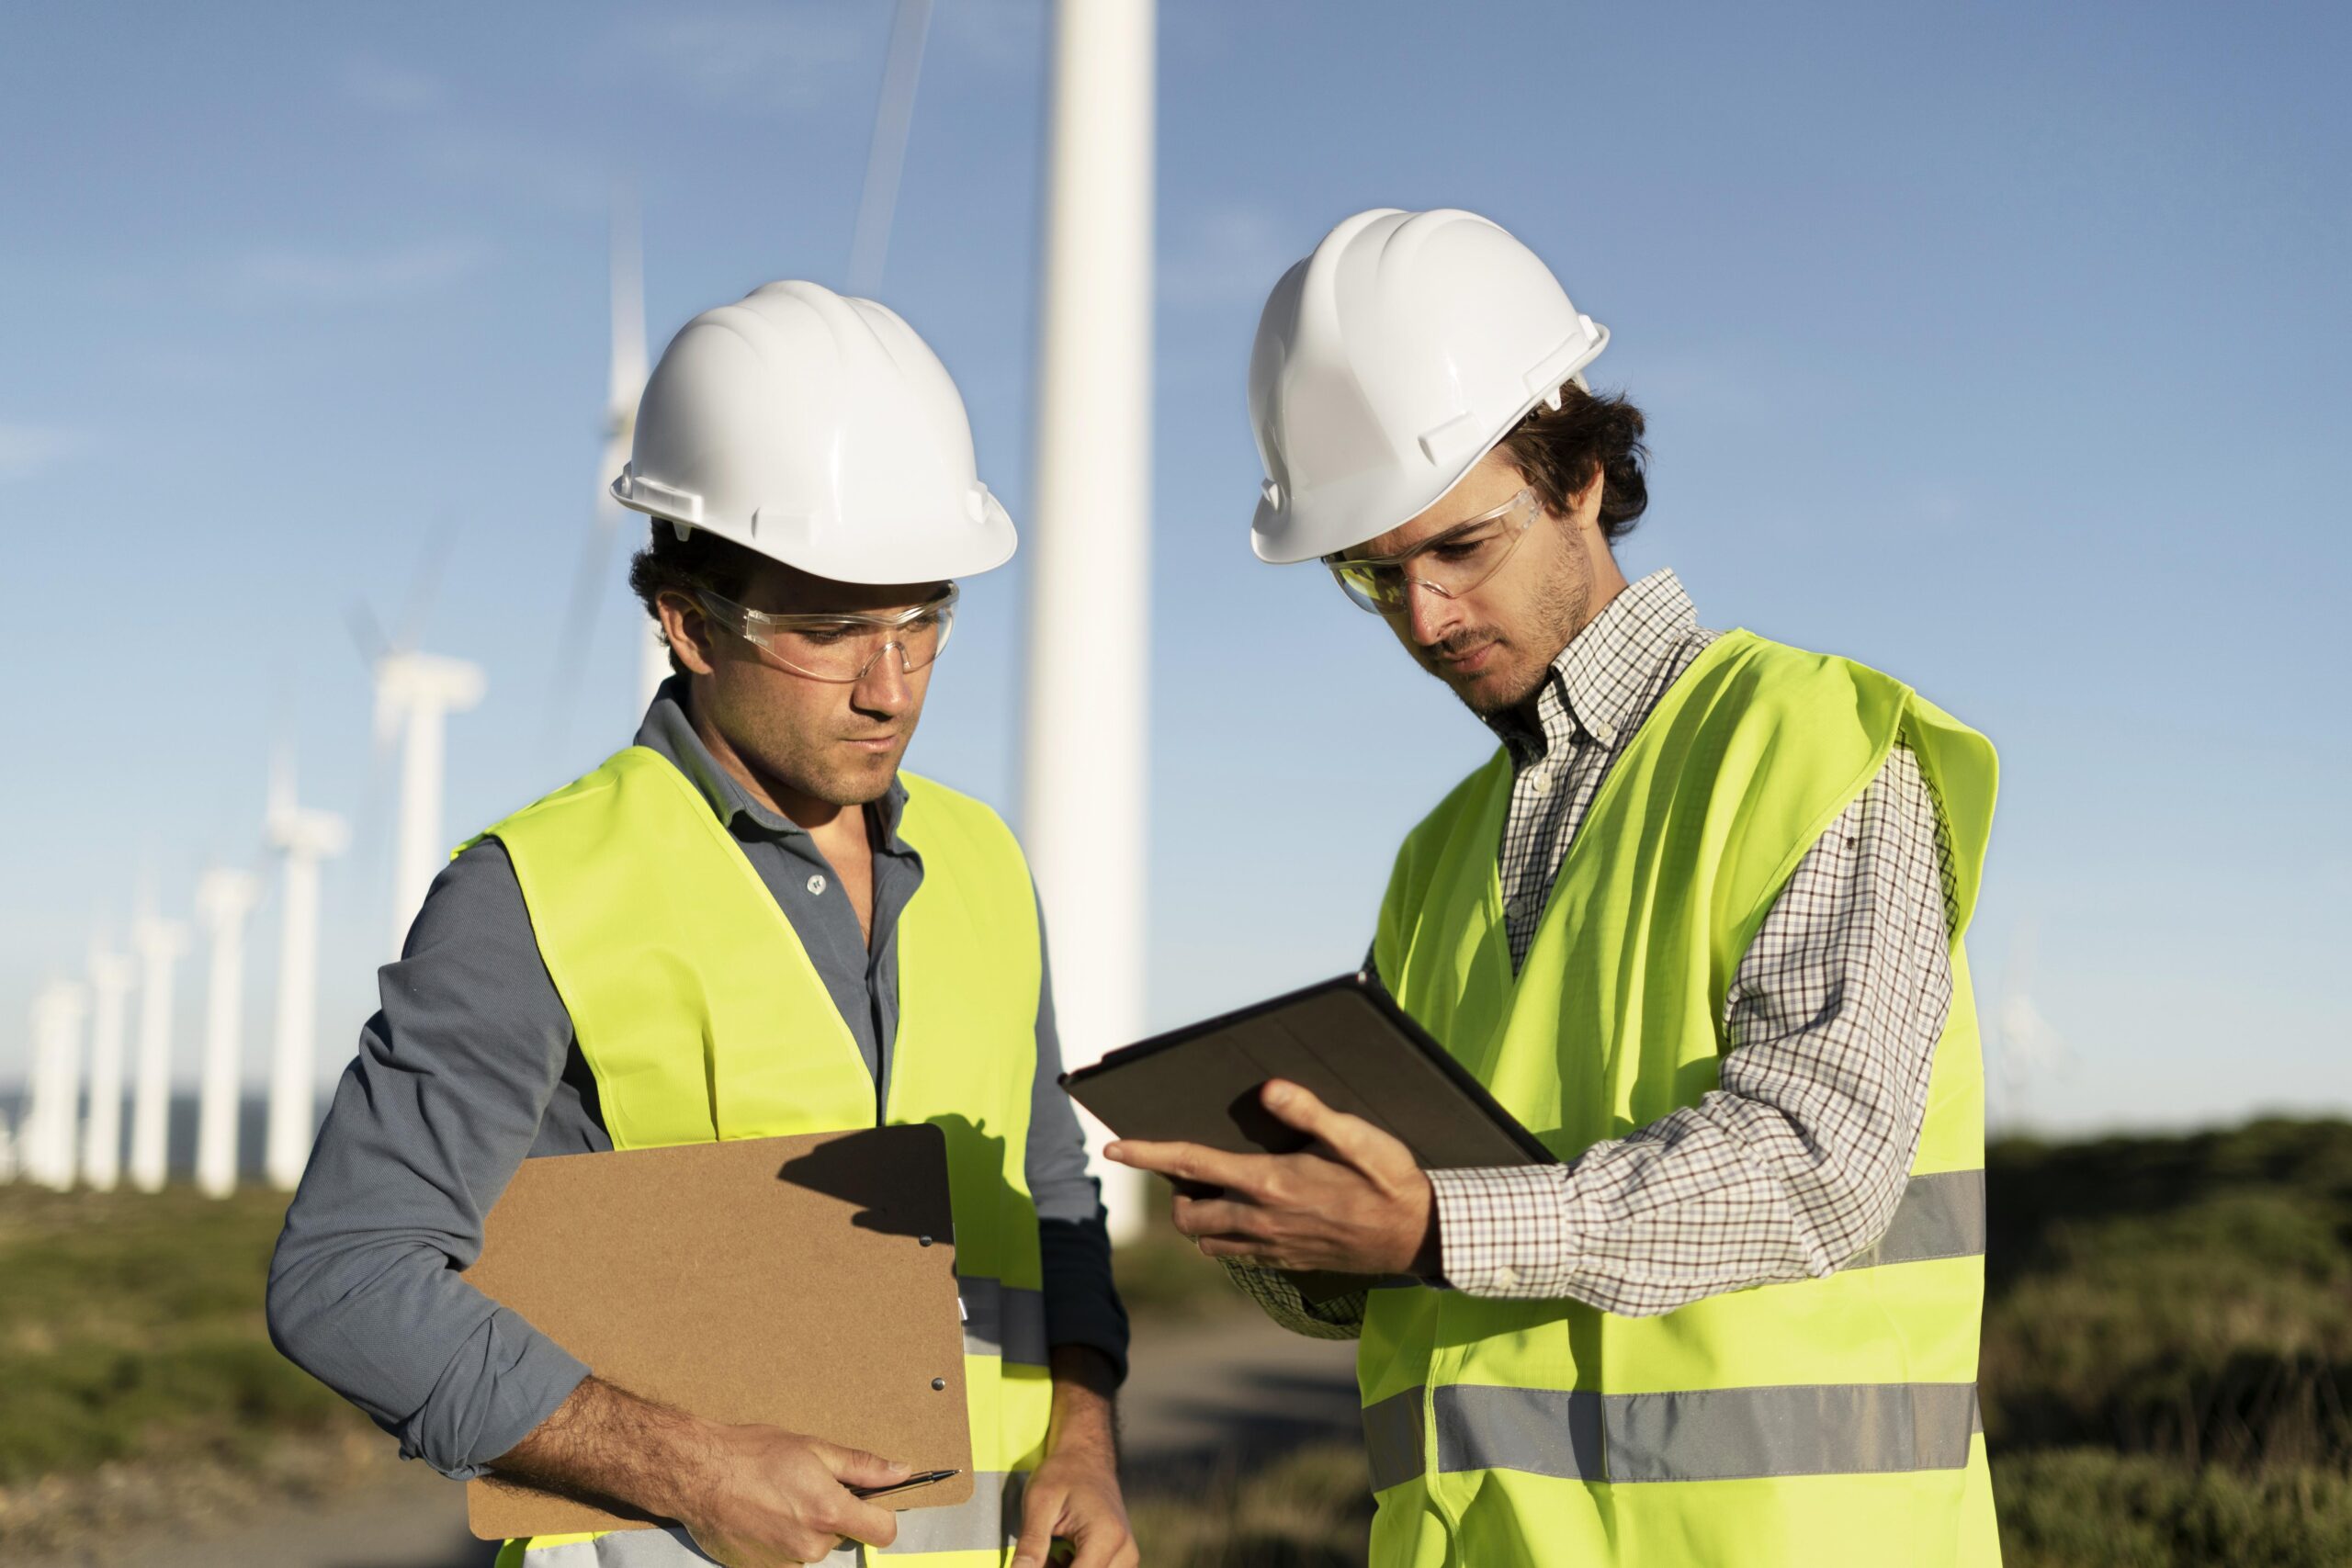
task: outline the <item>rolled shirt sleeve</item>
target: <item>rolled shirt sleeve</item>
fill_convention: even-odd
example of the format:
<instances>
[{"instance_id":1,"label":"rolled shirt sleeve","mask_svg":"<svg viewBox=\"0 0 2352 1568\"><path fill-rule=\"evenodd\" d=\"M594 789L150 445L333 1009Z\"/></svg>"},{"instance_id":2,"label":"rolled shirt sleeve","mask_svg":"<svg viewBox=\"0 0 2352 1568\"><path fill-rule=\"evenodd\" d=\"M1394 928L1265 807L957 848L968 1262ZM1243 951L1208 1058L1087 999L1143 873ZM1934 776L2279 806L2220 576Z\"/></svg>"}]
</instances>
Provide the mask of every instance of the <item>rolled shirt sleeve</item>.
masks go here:
<instances>
[{"instance_id":1,"label":"rolled shirt sleeve","mask_svg":"<svg viewBox=\"0 0 2352 1568\"><path fill-rule=\"evenodd\" d=\"M1032 1088L1031 1121L1025 1150L1025 1176L1038 1215L1046 1336L1049 1346L1084 1345L1108 1357L1124 1381L1128 1359L1129 1323L1115 1286L1106 1219L1074 1105L1057 1082L1062 1066L1041 910L1040 919L1041 982L1036 1026L1036 1061Z\"/></svg>"},{"instance_id":2,"label":"rolled shirt sleeve","mask_svg":"<svg viewBox=\"0 0 2352 1568\"><path fill-rule=\"evenodd\" d=\"M544 1420L587 1374L589 1368L526 1321L459 1278L481 1253L483 1217L539 1138L545 1112L563 1079L571 1040L570 1019L539 956L519 886L503 847L488 840L470 847L438 875L413 926L402 958L379 972L380 1010L362 1030L356 1056L342 1077L271 1262L266 1295L269 1329L281 1352L358 1406L401 1443L401 1451L455 1479L474 1477Z\"/></svg>"}]
</instances>

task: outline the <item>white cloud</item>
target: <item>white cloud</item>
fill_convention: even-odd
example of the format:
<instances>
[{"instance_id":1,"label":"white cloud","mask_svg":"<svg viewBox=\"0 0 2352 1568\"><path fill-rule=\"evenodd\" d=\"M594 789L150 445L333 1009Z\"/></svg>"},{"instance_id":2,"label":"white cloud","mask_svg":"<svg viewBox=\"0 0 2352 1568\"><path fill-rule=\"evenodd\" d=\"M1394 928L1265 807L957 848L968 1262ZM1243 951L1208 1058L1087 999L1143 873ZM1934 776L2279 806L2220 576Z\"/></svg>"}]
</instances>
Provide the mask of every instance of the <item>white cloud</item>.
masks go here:
<instances>
[{"instance_id":1,"label":"white cloud","mask_svg":"<svg viewBox=\"0 0 2352 1568\"><path fill-rule=\"evenodd\" d=\"M1286 269L1307 252L1319 235L1306 232L1263 207L1227 206L1167 223L1157 289L1162 302L1178 306L1214 306L1261 300Z\"/></svg>"},{"instance_id":2,"label":"white cloud","mask_svg":"<svg viewBox=\"0 0 2352 1568\"><path fill-rule=\"evenodd\" d=\"M888 22L887 9L855 10L802 5L768 8L673 13L629 25L614 40L630 75L658 74L709 105L736 109L806 108L830 99L846 82L870 100L879 75L842 68L862 63L877 74Z\"/></svg>"},{"instance_id":3,"label":"white cloud","mask_svg":"<svg viewBox=\"0 0 2352 1568\"><path fill-rule=\"evenodd\" d=\"M0 423L0 481L29 478L51 467L78 458L95 448L96 441L87 432L62 426L26 423Z\"/></svg>"},{"instance_id":4,"label":"white cloud","mask_svg":"<svg viewBox=\"0 0 2352 1568\"><path fill-rule=\"evenodd\" d=\"M290 299L322 305L360 304L409 297L444 287L479 269L488 258L487 248L471 241L442 241L418 243L372 254L336 254L313 251L271 250L252 253L236 263L233 278L243 294L277 303Z\"/></svg>"}]
</instances>

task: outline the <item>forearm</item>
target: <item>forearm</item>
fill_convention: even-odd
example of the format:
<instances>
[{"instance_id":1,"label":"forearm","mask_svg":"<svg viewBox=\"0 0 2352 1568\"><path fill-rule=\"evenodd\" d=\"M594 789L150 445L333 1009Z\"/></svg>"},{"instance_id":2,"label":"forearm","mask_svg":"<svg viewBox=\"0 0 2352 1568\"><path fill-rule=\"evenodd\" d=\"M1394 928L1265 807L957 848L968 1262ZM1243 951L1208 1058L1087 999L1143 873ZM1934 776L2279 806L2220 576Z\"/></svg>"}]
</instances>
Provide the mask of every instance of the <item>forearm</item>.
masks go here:
<instances>
[{"instance_id":1,"label":"forearm","mask_svg":"<svg viewBox=\"0 0 2352 1568\"><path fill-rule=\"evenodd\" d=\"M1085 1453L1115 1464L1117 1443L1115 1393L1121 1379L1120 1370L1105 1354L1083 1345L1057 1345L1051 1353L1052 1408L1046 1447L1048 1456Z\"/></svg>"},{"instance_id":2,"label":"forearm","mask_svg":"<svg viewBox=\"0 0 2352 1568\"><path fill-rule=\"evenodd\" d=\"M721 1447L711 1422L644 1398L592 1375L581 1382L555 1411L492 1465L498 1472L559 1491L616 1500L667 1520L697 1517L707 1512L715 1487L711 1478Z\"/></svg>"}]
</instances>

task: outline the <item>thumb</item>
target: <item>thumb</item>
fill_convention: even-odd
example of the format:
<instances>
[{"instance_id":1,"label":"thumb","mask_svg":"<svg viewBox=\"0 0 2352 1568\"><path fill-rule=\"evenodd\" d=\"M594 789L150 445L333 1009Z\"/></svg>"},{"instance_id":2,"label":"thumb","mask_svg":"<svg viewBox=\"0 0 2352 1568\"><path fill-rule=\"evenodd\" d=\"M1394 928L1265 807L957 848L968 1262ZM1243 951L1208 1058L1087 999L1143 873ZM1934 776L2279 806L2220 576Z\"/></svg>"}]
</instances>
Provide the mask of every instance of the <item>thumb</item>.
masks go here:
<instances>
[{"instance_id":1,"label":"thumb","mask_svg":"<svg viewBox=\"0 0 2352 1568\"><path fill-rule=\"evenodd\" d=\"M1051 1548L1052 1533L1061 1513L1061 1492L1057 1486L1033 1484L1023 1493L1023 1521L1015 1544L1012 1568L1043 1568Z\"/></svg>"},{"instance_id":2,"label":"thumb","mask_svg":"<svg viewBox=\"0 0 2352 1568\"><path fill-rule=\"evenodd\" d=\"M1332 1153L1350 1165L1367 1170L1374 1168L1386 1145L1396 1141L1364 1119L1331 1108L1306 1087L1280 1078L1269 1080L1261 1092L1261 1102L1270 1112L1288 1125L1320 1141Z\"/></svg>"},{"instance_id":3,"label":"thumb","mask_svg":"<svg viewBox=\"0 0 2352 1568\"><path fill-rule=\"evenodd\" d=\"M1265 1109L1286 1125L1340 1147L1332 1134L1339 1130L1336 1124L1355 1120L1334 1111L1306 1087L1278 1077L1267 1081L1261 1089L1261 1100Z\"/></svg>"},{"instance_id":4,"label":"thumb","mask_svg":"<svg viewBox=\"0 0 2352 1568\"><path fill-rule=\"evenodd\" d=\"M820 1460L841 1483L852 1488L885 1485L903 1480L911 1471L905 1462L886 1460L869 1451L815 1439L811 1445Z\"/></svg>"}]
</instances>

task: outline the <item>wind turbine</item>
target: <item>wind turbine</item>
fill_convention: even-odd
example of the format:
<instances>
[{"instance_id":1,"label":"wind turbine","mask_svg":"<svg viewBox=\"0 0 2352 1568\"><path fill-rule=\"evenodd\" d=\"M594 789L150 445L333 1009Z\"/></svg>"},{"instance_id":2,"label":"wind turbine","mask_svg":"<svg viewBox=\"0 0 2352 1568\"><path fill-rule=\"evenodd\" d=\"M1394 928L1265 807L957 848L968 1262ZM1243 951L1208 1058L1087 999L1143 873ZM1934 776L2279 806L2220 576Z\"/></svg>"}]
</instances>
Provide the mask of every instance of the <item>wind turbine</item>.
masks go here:
<instances>
[{"instance_id":1,"label":"wind turbine","mask_svg":"<svg viewBox=\"0 0 2352 1568\"><path fill-rule=\"evenodd\" d=\"M282 757L273 765L266 822L269 840L281 854L280 947L276 1022L265 1155L266 1179L280 1190L290 1190L299 1184L315 1130L315 1031L320 863L346 849L349 830L341 817L297 806L291 763Z\"/></svg>"},{"instance_id":2,"label":"wind turbine","mask_svg":"<svg viewBox=\"0 0 2352 1568\"><path fill-rule=\"evenodd\" d=\"M197 886L196 901L209 949L206 1022L200 1080L196 1164L197 1185L209 1197L226 1197L235 1190L237 1172L237 1130L243 1004L243 933L245 919L259 896L259 879L245 870L216 868L205 874Z\"/></svg>"},{"instance_id":3,"label":"wind turbine","mask_svg":"<svg viewBox=\"0 0 2352 1568\"><path fill-rule=\"evenodd\" d=\"M1057 1011L1073 1067L1142 1035L1148 582L1155 0L1057 0L1055 20L1037 416L1037 469L1029 540L1030 610L1022 828L1054 936ZM1097 1164L1114 1239L1132 1240L1144 1224L1145 1190L1138 1171ZM1089 1118L1089 1144L1098 1155L1106 1133Z\"/></svg>"},{"instance_id":4,"label":"wind turbine","mask_svg":"<svg viewBox=\"0 0 2352 1568\"><path fill-rule=\"evenodd\" d=\"M548 740L558 744L570 720L594 637L598 613L608 586L604 572L626 512L613 497L609 487L631 456L637 411L648 374L641 276L641 241L634 202L625 186L615 194L610 237L610 336L607 396L591 525L575 573L570 604L558 646L553 694L548 712ZM644 626L639 661L639 711L651 700L653 689L670 674L666 650L650 619Z\"/></svg>"},{"instance_id":5,"label":"wind turbine","mask_svg":"<svg viewBox=\"0 0 2352 1568\"><path fill-rule=\"evenodd\" d=\"M2030 998L2037 936L2030 921L2018 926L2003 976L2002 994L1994 1022L1999 1046L1998 1080L2001 1090L2001 1120L2006 1130L2022 1130L2030 1124L2032 1091L2037 1083L2064 1066L2067 1053L2064 1040Z\"/></svg>"},{"instance_id":6,"label":"wind turbine","mask_svg":"<svg viewBox=\"0 0 2352 1568\"><path fill-rule=\"evenodd\" d=\"M132 1186L144 1192L161 1191L167 1180L169 1089L175 964L187 949L187 926L155 917L149 904L131 927L130 942L141 966L138 1046L135 1065L129 1174Z\"/></svg>"},{"instance_id":7,"label":"wind turbine","mask_svg":"<svg viewBox=\"0 0 2352 1568\"><path fill-rule=\"evenodd\" d=\"M62 1192L74 1185L74 1138L79 1087L81 1032L87 1006L86 989L77 982L53 979L36 995L32 1015L34 1051L31 1101L26 1117L24 1174L31 1179Z\"/></svg>"},{"instance_id":8,"label":"wind turbine","mask_svg":"<svg viewBox=\"0 0 2352 1568\"><path fill-rule=\"evenodd\" d=\"M84 1180L96 1190L110 1191L119 1184L121 1158L126 998L133 979L132 962L103 939L94 944L89 960L89 981L93 1000L88 1100L81 1157Z\"/></svg>"},{"instance_id":9,"label":"wind turbine","mask_svg":"<svg viewBox=\"0 0 2352 1568\"><path fill-rule=\"evenodd\" d=\"M446 721L448 714L468 711L479 704L486 692L486 678L481 667L466 661L410 649L395 649L376 661L375 733L379 747L389 743L396 733L401 738L402 759L393 874L392 957L400 957L408 931L436 873L447 862L448 847L441 833L446 765Z\"/></svg>"}]
</instances>

